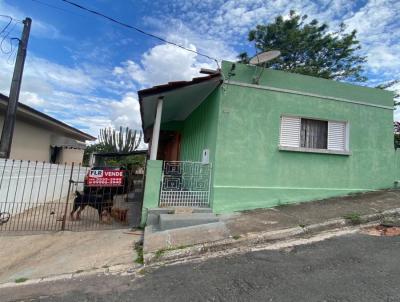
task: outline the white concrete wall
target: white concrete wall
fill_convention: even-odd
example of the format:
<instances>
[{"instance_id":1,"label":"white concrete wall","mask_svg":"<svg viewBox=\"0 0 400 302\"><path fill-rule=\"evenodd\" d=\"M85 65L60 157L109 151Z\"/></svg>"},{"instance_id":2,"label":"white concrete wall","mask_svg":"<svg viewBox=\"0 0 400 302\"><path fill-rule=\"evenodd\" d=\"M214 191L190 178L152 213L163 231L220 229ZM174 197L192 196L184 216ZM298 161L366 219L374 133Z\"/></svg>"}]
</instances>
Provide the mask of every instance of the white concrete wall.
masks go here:
<instances>
[{"instance_id":1,"label":"white concrete wall","mask_svg":"<svg viewBox=\"0 0 400 302\"><path fill-rule=\"evenodd\" d=\"M72 166L63 164L58 165L40 162L17 161L0 159L0 211L14 214L23 212L29 209L45 203L62 203L66 201ZM85 167L75 166L72 172L72 179L75 181L83 181L86 174L89 168ZM83 190L83 183L71 186L72 195L76 189Z\"/></svg>"},{"instance_id":2,"label":"white concrete wall","mask_svg":"<svg viewBox=\"0 0 400 302\"><path fill-rule=\"evenodd\" d=\"M59 163L65 163L70 164L74 163L77 164L81 164L83 160L83 158L84 150L80 149L64 148L63 148L60 153L58 160Z\"/></svg>"},{"instance_id":3,"label":"white concrete wall","mask_svg":"<svg viewBox=\"0 0 400 302\"><path fill-rule=\"evenodd\" d=\"M63 134L59 134L43 127L34 125L34 124L17 118L15 125L10 157L12 159L22 160L41 161L50 162L50 157L51 135L57 135L64 136ZM65 149L65 153L63 149L59 162L62 163L82 163L84 150L70 149ZM2 131L4 116L0 114L0 133Z\"/></svg>"},{"instance_id":4,"label":"white concrete wall","mask_svg":"<svg viewBox=\"0 0 400 302\"><path fill-rule=\"evenodd\" d=\"M11 150L10 158L16 159L29 160L33 160L44 161L49 162L50 156L50 144L51 132L39 127L35 127L27 123L17 119L15 125L13 138ZM0 119L0 131L2 130L4 117L1 114Z\"/></svg>"}]
</instances>

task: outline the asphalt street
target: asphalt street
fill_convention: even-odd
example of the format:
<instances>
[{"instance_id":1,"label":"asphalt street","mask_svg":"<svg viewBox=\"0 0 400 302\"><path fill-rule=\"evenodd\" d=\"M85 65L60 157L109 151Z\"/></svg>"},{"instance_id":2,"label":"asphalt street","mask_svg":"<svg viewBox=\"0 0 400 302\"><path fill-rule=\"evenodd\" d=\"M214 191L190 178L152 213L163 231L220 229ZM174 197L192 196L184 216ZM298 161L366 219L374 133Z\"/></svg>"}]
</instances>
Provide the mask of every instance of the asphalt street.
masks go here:
<instances>
[{"instance_id":1,"label":"asphalt street","mask_svg":"<svg viewBox=\"0 0 400 302\"><path fill-rule=\"evenodd\" d=\"M400 301L400 237L379 237L357 234L333 238L315 243L277 251L260 251L212 259L199 263L188 263L162 267L150 272L146 272L143 277L135 279L131 276L101 276L72 280L54 282L32 286L25 286L12 289L1 289L0 301L146 301L308 301L324 301L328 302L339 301L380 301L389 302Z\"/></svg>"}]
</instances>

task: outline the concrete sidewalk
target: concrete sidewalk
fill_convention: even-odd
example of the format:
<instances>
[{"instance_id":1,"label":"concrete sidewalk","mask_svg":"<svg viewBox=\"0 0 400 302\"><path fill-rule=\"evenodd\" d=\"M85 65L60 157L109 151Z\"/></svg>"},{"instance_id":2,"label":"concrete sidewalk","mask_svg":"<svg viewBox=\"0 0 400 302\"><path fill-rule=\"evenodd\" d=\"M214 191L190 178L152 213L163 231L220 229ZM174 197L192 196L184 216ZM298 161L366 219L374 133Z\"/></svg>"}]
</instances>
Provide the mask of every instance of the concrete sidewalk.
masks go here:
<instances>
[{"instance_id":1,"label":"concrete sidewalk","mask_svg":"<svg viewBox=\"0 0 400 302\"><path fill-rule=\"evenodd\" d=\"M144 259L146 264L163 261L169 262L196 257L203 254L237 249L242 250L254 246L292 239L310 236L320 232L338 229L362 223L377 223L384 219L398 219L400 215L400 190L381 190L377 191L302 203L280 206L273 208L251 210L227 215L219 215L220 222L174 229L153 233L145 231L144 242Z\"/></svg>"},{"instance_id":2,"label":"concrete sidewalk","mask_svg":"<svg viewBox=\"0 0 400 302\"><path fill-rule=\"evenodd\" d=\"M118 230L87 231L85 232L61 232L32 235L6 236L0 236L0 283L37 279L62 275L83 273L101 269L105 271L113 267L125 265L135 266L134 261L137 256L133 245L142 238L142 231L137 231L131 232L125 229Z\"/></svg>"},{"instance_id":3,"label":"concrete sidewalk","mask_svg":"<svg viewBox=\"0 0 400 302\"><path fill-rule=\"evenodd\" d=\"M374 214L397 208L400 208L400 190L381 190L379 191L356 194L343 197L338 197L303 203L279 206L274 208L250 210L230 215L220 215L221 220L224 221L232 236L243 236L250 233L265 232L297 227L306 227L310 225L322 223L332 219L343 218L348 215L353 214L356 216L361 216Z\"/></svg>"}]
</instances>

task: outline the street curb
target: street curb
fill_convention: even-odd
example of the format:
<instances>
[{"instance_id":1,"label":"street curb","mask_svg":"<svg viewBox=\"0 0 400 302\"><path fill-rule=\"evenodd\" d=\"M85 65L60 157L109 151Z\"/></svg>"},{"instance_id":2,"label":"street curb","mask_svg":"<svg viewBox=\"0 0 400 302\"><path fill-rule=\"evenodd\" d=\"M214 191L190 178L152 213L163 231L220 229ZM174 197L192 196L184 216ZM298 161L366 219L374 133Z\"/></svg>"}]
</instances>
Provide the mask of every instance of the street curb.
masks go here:
<instances>
[{"instance_id":1,"label":"street curb","mask_svg":"<svg viewBox=\"0 0 400 302\"><path fill-rule=\"evenodd\" d=\"M112 275L121 274L119 275L127 274L127 275L136 273L136 269L143 266L139 265L118 264L120 265L115 265L105 268L99 268L88 270L82 272L76 273L68 273L57 275L45 277L34 279L30 279L24 282L18 283L12 282L0 283L0 289L31 285L35 285L40 283L57 281L90 276L97 275Z\"/></svg>"},{"instance_id":2,"label":"street curb","mask_svg":"<svg viewBox=\"0 0 400 302\"><path fill-rule=\"evenodd\" d=\"M338 218L319 223L310 225L303 227L298 226L296 227L273 231L252 233L248 233L245 237L240 237L236 239L231 237L226 239L191 246L180 249L162 250L155 252L144 254L144 261L146 265L161 263L165 264L203 256L209 253L214 253L230 249L237 249L238 251L250 247L268 243L274 243L278 241L285 240L314 235L318 233L330 230L339 229L355 225L351 220L343 218ZM373 222L378 222L384 218L396 216L400 216L400 208L396 208L377 213L364 215L360 216L360 220L361 224L365 224Z\"/></svg>"},{"instance_id":3,"label":"street curb","mask_svg":"<svg viewBox=\"0 0 400 302\"><path fill-rule=\"evenodd\" d=\"M50 282L97 275L135 275L142 269L159 266L161 264L170 264L198 258L211 254L230 250L228 251L235 253L248 251L252 248L266 244L272 244L282 241L304 237L308 237L331 230L342 230L354 225L347 219L342 218L329 220L321 223L309 225L305 227L296 227L273 231L253 233L249 233L245 237L236 239L231 238L195 245L189 247L166 250L161 253L149 253L144 255L145 266L138 264L123 264L111 266L107 268L99 268L77 273L68 273L29 280L20 283L10 282L0 284L0 289L33 285L46 282ZM400 208L396 208L379 213L364 215L360 217L362 225L358 227L372 226L374 222L378 223L382 219L400 215Z\"/></svg>"}]
</instances>

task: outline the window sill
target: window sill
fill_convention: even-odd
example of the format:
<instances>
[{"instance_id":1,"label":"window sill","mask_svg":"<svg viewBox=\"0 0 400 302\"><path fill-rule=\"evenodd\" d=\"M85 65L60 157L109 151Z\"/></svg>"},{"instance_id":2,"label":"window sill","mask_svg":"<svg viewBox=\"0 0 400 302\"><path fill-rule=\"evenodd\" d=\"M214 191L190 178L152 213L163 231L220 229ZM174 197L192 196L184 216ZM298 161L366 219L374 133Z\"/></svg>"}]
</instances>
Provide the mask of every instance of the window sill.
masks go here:
<instances>
[{"instance_id":1,"label":"window sill","mask_svg":"<svg viewBox=\"0 0 400 302\"><path fill-rule=\"evenodd\" d=\"M298 152L311 153L326 154L343 155L347 156L351 155L351 152L349 151L330 150L324 149L314 149L310 148L294 147L280 146L278 147L280 151L287 151Z\"/></svg>"}]
</instances>

